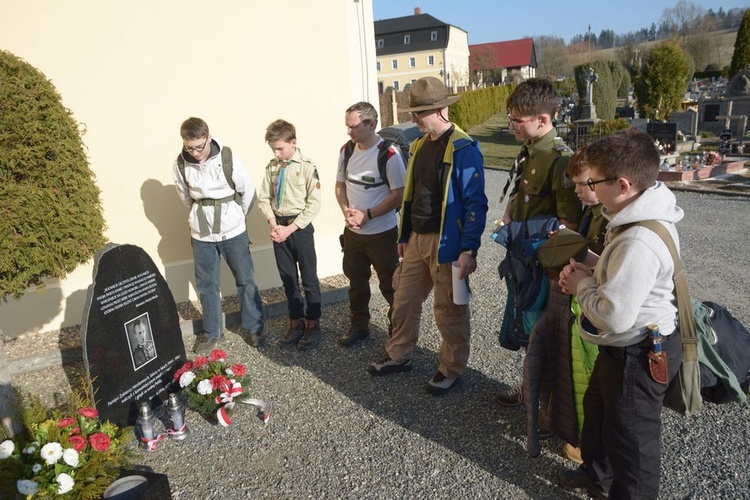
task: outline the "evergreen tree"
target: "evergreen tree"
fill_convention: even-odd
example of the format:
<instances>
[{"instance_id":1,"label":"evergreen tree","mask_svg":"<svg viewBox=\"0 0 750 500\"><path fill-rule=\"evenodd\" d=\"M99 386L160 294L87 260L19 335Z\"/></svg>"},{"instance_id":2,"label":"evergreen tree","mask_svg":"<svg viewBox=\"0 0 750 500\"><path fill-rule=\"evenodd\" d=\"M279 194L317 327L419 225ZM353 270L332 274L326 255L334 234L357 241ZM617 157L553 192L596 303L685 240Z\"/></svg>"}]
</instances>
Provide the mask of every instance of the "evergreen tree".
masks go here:
<instances>
[{"instance_id":1,"label":"evergreen tree","mask_svg":"<svg viewBox=\"0 0 750 500\"><path fill-rule=\"evenodd\" d=\"M666 119L672 111L679 110L685 90L693 71L691 62L682 49L677 39L671 39L657 45L647 56L635 84L635 93L638 103L640 115L652 119Z\"/></svg>"},{"instance_id":2,"label":"evergreen tree","mask_svg":"<svg viewBox=\"0 0 750 500\"><path fill-rule=\"evenodd\" d=\"M97 187L84 150L79 126L68 109L63 106L60 96L47 78L26 62L0 49L0 214L0 298L11 296L18 298L32 285L42 286L44 278L61 278L94 255L105 243L103 232L105 226Z\"/></svg>"},{"instance_id":3,"label":"evergreen tree","mask_svg":"<svg viewBox=\"0 0 750 500\"><path fill-rule=\"evenodd\" d=\"M732 59L730 67L730 74L726 76L731 78L747 65L750 64L750 9L745 11L745 12L736 37Z\"/></svg>"}]
</instances>

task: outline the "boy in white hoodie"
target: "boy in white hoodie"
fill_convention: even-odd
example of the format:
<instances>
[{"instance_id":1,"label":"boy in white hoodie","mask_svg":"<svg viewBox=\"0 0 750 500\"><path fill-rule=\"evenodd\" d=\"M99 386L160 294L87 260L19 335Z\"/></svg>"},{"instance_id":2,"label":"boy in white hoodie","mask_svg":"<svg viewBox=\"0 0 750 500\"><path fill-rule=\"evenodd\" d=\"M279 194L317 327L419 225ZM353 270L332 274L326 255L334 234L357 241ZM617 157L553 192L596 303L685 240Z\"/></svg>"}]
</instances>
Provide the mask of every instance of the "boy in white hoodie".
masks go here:
<instances>
[{"instance_id":1,"label":"boy in white hoodie","mask_svg":"<svg viewBox=\"0 0 750 500\"><path fill-rule=\"evenodd\" d=\"M584 339L601 347L584 400L584 421L581 445L583 465L575 471L565 471L559 478L560 485L566 489L585 490L597 497L624 498L657 498L659 492L661 412L667 384L658 383L651 377L647 355L651 348L648 327L655 323L663 336L662 345L668 359L669 381L673 378L681 362L682 347L675 320L677 310L672 278L674 269L672 256L660 237L648 228L640 226L621 227L638 221L656 220L667 228L679 249L679 239L674 225L684 216L671 191L662 183L657 181L660 159L651 137L635 129L628 129L602 138L584 148L582 160L590 170L589 187L594 189L603 207L602 214L609 220L606 245L594 269L573 261L560 273L560 285L566 293L577 294L583 314L581 334Z\"/></svg>"}]
</instances>

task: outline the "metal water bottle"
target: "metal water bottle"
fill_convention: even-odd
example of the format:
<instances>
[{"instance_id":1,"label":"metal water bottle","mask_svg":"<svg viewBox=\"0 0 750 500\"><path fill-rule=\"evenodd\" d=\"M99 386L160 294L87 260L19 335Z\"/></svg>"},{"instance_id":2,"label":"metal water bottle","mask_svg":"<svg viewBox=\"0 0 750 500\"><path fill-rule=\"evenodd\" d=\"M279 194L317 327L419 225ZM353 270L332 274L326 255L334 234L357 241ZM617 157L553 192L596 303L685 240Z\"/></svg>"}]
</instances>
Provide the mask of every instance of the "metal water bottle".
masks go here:
<instances>
[{"instance_id":1,"label":"metal water bottle","mask_svg":"<svg viewBox=\"0 0 750 500\"><path fill-rule=\"evenodd\" d=\"M155 431L155 427L156 417L152 411L148 402L142 402L140 408L139 415L136 421L140 436L142 445L147 445L146 442L154 440L156 436Z\"/></svg>"}]
</instances>

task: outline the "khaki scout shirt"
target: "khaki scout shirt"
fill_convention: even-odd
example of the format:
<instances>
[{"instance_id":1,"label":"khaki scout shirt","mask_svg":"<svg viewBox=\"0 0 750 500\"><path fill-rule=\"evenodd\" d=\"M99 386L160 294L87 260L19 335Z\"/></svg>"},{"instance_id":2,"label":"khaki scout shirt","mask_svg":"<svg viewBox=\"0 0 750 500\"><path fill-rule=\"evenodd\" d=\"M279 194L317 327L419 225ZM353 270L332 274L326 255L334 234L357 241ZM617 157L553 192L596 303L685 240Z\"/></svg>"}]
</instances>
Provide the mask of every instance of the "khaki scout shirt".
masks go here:
<instances>
[{"instance_id":1,"label":"khaki scout shirt","mask_svg":"<svg viewBox=\"0 0 750 500\"><path fill-rule=\"evenodd\" d=\"M292 158L286 162L274 159L270 161L266 167L265 175L259 192L258 205L266 221L278 216L282 217L297 216L293 221L301 230L310 224L320 211L321 203L321 195L319 177L315 165L308 159L303 156L298 148ZM277 183L282 169L284 169L283 184L280 188L282 193L280 207L277 197L279 187Z\"/></svg>"},{"instance_id":2,"label":"khaki scout shirt","mask_svg":"<svg viewBox=\"0 0 750 500\"><path fill-rule=\"evenodd\" d=\"M584 211L579 228L579 232L588 240L590 250L600 256L604 247L605 238L608 221L602 214L602 205L598 204L591 206L587 206Z\"/></svg>"},{"instance_id":3,"label":"khaki scout shirt","mask_svg":"<svg viewBox=\"0 0 750 500\"><path fill-rule=\"evenodd\" d=\"M573 152L557 134L555 128L534 142L525 143L528 154L518 186L518 191L511 201L511 220L524 222L533 216L550 215L573 222L579 222L582 212L582 206L575 193L575 186L567 173L568 161Z\"/></svg>"}]
</instances>

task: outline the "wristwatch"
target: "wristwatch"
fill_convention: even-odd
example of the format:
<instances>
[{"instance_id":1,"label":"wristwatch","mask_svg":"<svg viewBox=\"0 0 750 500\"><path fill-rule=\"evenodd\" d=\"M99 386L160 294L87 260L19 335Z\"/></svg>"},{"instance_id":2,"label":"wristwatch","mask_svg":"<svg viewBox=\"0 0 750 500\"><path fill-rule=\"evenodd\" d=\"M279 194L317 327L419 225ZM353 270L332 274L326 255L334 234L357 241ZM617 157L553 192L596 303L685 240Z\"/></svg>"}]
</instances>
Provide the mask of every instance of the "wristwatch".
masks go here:
<instances>
[{"instance_id":1,"label":"wristwatch","mask_svg":"<svg viewBox=\"0 0 750 500\"><path fill-rule=\"evenodd\" d=\"M472 258L476 258L477 256L477 250L475 249L465 249L460 253L464 253L470 255Z\"/></svg>"}]
</instances>

